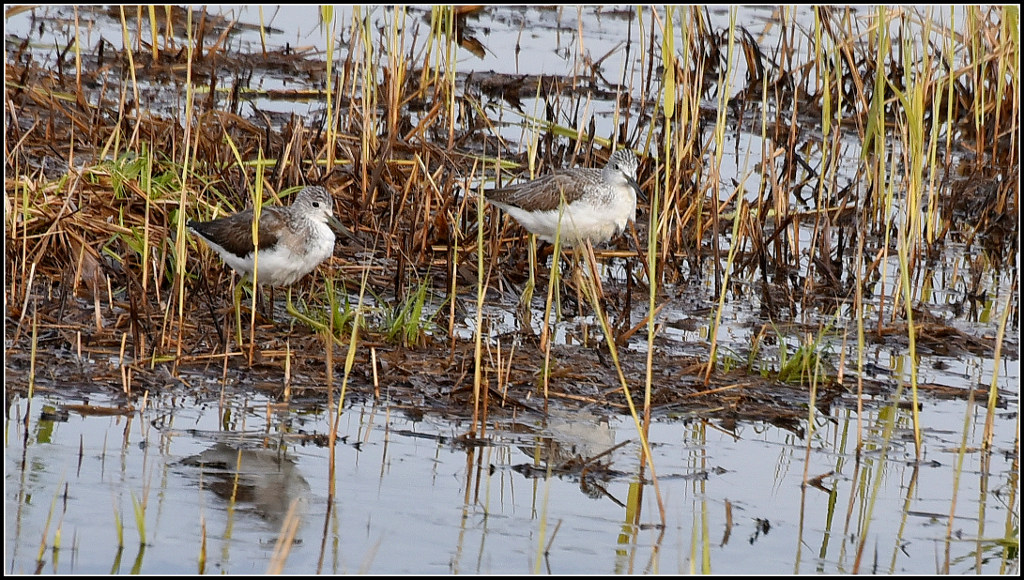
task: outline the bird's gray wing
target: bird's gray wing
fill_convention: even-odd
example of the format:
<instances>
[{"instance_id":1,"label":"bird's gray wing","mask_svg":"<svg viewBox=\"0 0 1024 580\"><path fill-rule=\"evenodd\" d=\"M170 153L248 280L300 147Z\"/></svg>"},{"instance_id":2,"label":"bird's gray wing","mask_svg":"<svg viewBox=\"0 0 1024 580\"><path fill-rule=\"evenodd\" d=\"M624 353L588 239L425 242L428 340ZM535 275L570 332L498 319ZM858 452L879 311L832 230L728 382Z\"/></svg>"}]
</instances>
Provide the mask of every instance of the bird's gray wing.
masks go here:
<instances>
[{"instance_id":1,"label":"bird's gray wing","mask_svg":"<svg viewBox=\"0 0 1024 580\"><path fill-rule=\"evenodd\" d=\"M529 211L535 211L556 210L563 195L566 202L570 203L580 198L585 191L585 186L593 182L593 177L584 169L569 169L546 175L531 181L507 187L494 189L486 192L487 199L508 205L519 207Z\"/></svg>"},{"instance_id":2,"label":"bird's gray wing","mask_svg":"<svg viewBox=\"0 0 1024 580\"><path fill-rule=\"evenodd\" d=\"M252 222L254 211L250 208L231 216L205 222L190 222L189 226L206 239L216 243L229 252L240 257L244 257L253 251ZM280 207L263 207L261 211L259 230L259 250L265 250L276 244L280 236L276 233L287 227L287 223L280 211Z\"/></svg>"}]
</instances>

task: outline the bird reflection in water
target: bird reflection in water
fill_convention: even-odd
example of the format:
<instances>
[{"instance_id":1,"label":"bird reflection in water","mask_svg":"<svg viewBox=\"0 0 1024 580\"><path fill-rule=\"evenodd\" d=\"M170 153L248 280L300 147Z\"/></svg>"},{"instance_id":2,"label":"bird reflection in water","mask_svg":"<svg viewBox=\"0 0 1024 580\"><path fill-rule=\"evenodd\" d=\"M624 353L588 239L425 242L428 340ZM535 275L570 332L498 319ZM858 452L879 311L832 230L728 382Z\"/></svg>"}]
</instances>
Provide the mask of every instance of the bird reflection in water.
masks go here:
<instances>
[{"instance_id":1,"label":"bird reflection in water","mask_svg":"<svg viewBox=\"0 0 1024 580\"><path fill-rule=\"evenodd\" d=\"M256 515L276 531L281 529L293 504L296 504L295 515L301 521L306 513L310 491L309 484L302 476L292 458L286 456L283 450L264 448L241 448L218 442L212 448L182 460L181 465L198 467L202 472L201 487L209 490L234 507Z\"/></svg>"}]
</instances>

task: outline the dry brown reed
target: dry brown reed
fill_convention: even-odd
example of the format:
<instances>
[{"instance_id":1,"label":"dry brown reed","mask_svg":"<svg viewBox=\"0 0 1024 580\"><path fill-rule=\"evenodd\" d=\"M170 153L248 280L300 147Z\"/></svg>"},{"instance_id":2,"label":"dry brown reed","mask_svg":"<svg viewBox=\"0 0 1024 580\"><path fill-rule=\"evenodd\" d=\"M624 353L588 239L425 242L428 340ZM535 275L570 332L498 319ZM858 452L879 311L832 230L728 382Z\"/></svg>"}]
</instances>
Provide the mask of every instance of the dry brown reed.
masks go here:
<instances>
[{"instance_id":1,"label":"dry brown reed","mask_svg":"<svg viewBox=\"0 0 1024 580\"><path fill-rule=\"evenodd\" d=\"M227 40L242 26L200 11L146 7L117 9L125 49L103 40L89 47L73 26L67 46L45 56L25 42L8 42L5 66L5 298L8 320L30 320L62 343L123 352L125 362L140 367L122 379L124 388L157 362L205 361L210 352L236 357L220 325L230 273L184 237L183 219L241 210L258 190L267 202L294 184L323 183L335 194L338 212L355 234L342 242L334 260L298 284L313 306L339 303L325 291L324 277L338 283L339 291L374 296L378 308L402 303L424 287L437 305L448 301L447 323L420 334L425 348L448 328L447 347L436 352L455 370L464 349L452 332L470 294L480 293L479 308L500 290L527 280L521 231L470 201L488 182L505 182L519 163L537 169L601 164L614 144L641 152L640 182L649 199L636 223L643 250L624 236L602 255L629 258L628 290L608 296L618 336L637 330L630 315L633 288L650 289L650 310L662 306L665 286L684 284L710 270L717 298L751 282L768 317L793 318L826 300L837 304L855 295L858 320L866 317L864 294L880 305L859 343L922 327L904 322L927 287L927 266L947 244L966 243L961 281L979 300L985 274L1016 263L1019 202L1019 50L1008 7L967 8L967 35L933 24L928 13L882 7L865 18L843 8L817 7L809 29L780 8L776 45L765 45L765 30L715 29L705 9L640 10L621 50L638 60L609 81L610 52L594 60L580 52L576 74L567 76L466 74L457 67L458 48L477 49L466 9L436 7L422 21L403 8L370 14L357 7L346 22L325 13L325 32L343 48L327 59L308 46L240 52ZM721 166L728 135L743 132L760 140L761 162L730 181ZM319 100L326 105L307 118L269 113L247 105L257 98ZM494 373L485 369L475 382L502 376L501 394L511 385L529 384L537 363L517 366L521 346ZM370 323L347 357L365 360L388 344L386 330ZM887 267L897 239L904 255L902 293L874 296L879 280L894 275ZM263 91L253 79L286 71L307 81L301 89ZM535 145L525 156L498 128L514 116ZM672 360L652 357L646 363L646 419L658 399L650 367ZM275 327L252 316L253 342L273 343ZM598 103L614 112L612 131L600 135L594 118ZM11 350L27 348L21 322L9 331ZM721 362L713 356L708 376L724 386ZM331 330L338 341L356 340L352 326ZM521 111L524 98L543 103L535 116ZM912 33L925 29L928 43L913 44ZM375 318L360 298L359 317ZM265 353L252 364L283 360ZM653 316L649 318L649 341L658 333ZM467 357L481 365L482 346ZM912 205L895 202L908 189Z\"/></svg>"}]
</instances>

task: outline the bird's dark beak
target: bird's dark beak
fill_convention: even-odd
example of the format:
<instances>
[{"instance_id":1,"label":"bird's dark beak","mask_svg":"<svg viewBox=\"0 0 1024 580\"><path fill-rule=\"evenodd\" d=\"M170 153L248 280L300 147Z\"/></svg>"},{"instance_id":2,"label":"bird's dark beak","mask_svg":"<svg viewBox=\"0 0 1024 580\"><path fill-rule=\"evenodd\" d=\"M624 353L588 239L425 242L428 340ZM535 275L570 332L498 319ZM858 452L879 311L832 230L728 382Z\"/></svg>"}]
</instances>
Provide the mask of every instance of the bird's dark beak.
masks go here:
<instances>
[{"instance_id":1,"label":"bird's dark beak","mask_svg":"<svg viewBox=\"0 0 1024 580\"><path fill-rule=\"evenodd\" d=\"M344 234L348 231L346 227L342 224L338 218L333 215L327 215L328 224L335 233L340 234Z\"/></svg>"},{"instance_id":2,"label":"bird's dark beak","mask_svg":"<svg viewBox=\"0 0 1024 580\"><path fill-rule=\"evenodd\" d=\"M638 198L641 198L644 202L649 201L646 195L639 186L636 180L631 177L627 177L627 183L633 188L636 193Z\"/></svg>"},{"instance_id":3,"label":"bird's dark beak","mask_svg":"<svg viewBox=\"0 0 1024 580\"><path fill-rule=\"evenodd\" d=\"M342 235L351 240L357 242L359 241L351 231L345 226L341 222L338 218L333 215L328 215L327 220L328 226L337 234Z\"/></svg>"}]
</instances>

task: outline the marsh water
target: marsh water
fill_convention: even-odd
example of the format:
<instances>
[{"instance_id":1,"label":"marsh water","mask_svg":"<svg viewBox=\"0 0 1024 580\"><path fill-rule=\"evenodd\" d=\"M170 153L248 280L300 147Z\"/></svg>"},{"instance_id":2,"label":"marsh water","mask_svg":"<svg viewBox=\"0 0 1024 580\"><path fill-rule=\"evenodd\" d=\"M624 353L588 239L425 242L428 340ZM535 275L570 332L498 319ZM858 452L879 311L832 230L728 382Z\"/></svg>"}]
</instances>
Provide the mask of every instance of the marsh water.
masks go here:
<instances>
[{"instance_id":1,"label":"marsh water","mask_svg":"<svg viewBox=\"0 0 1024 580\"><path fill-rule=\"evenodd\" d=\"M930 275L936 280L931 309L961 332L911 359L903 341L880 341L867 345L865 376L897 387L860 396L851 386L832 396L824 413L799 390L762 394L765 407L784 397L807 410L800 420L773 421L666 406L655 417L648 436L654 471L644 464L636 425L626 410L566 399L520 398L486 420L486 432L468 439L469 417L444 411L438 400L458 396L429 371L399 385L389 383L386 365L355 371L376 389L346 398L337 413L315 389L322 380L304 365L251 368L234 360L152 370L163 387L131 398L92 386L125 374L124 350L104 353L73 347L31 352L23 346L29 328L7 310L5 339L5 570L9 573L78 574L307 573L436 574L704 573L733 574L939 573L1019 574L1019 324L1011 323L998 358L963 337L994 340L1004 308L1017 309L1016 267L999 269L981 282L988 300L978 308L963 308L965 288L938 283L955 278L967 249L952 243ZM489 8L470 22L483 56L466 47L458 58L460 72L570 75L583 60L604 58L606 71L627 69L621 42L637 34L632 10L591 8ZM711 324L718 300L712 274L692 271L690 284L669 287L655 354L707 361L712 327L723 350L749 357L750 336L766 325L756 292L734 294L722 305L722 325ZM261 20L272 28L269 43L323 46L320 12L313 7L211 9L252 27L231 36L230 42L256 47ZM72 18L66 8L51 7L7 18L5 44L29 37L40 46L66 45L68 33L52 23ZM582 315L559 325L554 333L569 374L603 364L570 349L594 350L586 337L594 319ZM742 183L762 152L756 135L725 135L722 182ZM836 366L851 346L843 309L802 314L811 334L824 327L841 329L821 334ZM497 357L517 326L516 297L497 296L484 313ZM724 29L733 15L748 28L771 34L772 7L707 13ZM906 389L916 363L923 437L918 459ZM322 103L267 99L255 101L262 110L313 115ZM465 292L453 337L474 337L475 297ZM305 335L283 341L296 357L321 358L318 342ZM679 364L657 377L664 387L688 384L699 371ZM100 14L88 17L90 33L116 43L120 30ZM624 359L642 360L650 347L644 339L623 346ZM510 141L528 140L527 125L510 123L500 130ZM594 100L596 123L612 123L612 103ZM392 13L380 8L365 14L374 27L388 28ZM626 278L621 263L611 260L605 274L609 286ZM260 88L295 87L295 78L266 78ZM995 415L985 412L990 385L998 390ZM336 449L325 444L333 422L339 429ZM93 303L73 297L72 304L89 312ZM409 20L425 18L426 10L410 9ZM641 301L632 306L641 318L649 308ZM895 263L883 285L899 279ZM608 387L595 380L594 399ZM518 357L533 357L526 342ZM534 324L544 301L534 302ZM522 111L536 106L523 97Z\"/></svg>"}]
</instances>

